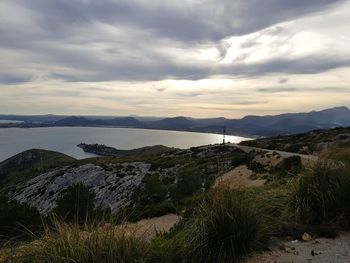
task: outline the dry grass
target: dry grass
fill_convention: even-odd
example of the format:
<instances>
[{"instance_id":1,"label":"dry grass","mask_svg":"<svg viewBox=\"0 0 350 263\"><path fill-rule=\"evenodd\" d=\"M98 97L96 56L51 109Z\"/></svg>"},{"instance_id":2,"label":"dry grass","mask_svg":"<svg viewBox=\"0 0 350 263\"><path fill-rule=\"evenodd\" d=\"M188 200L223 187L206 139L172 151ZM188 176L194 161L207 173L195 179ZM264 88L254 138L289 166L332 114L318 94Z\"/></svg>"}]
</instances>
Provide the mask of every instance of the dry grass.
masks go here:
<instances>
[{"instance_id":1,"label":"dry grass","mask_svg":"<svg viewBox=\"0 0 350 263\"><path fill-rule=\"evenodd\" d=\"M66 224L56 221L53 231L47 231L43 237L31 243L14 248L3 249L1 255L2 262L13 262L24 263L35 262L42 263L51 262L60 263L75 262L84 263L103 262L110 263L121 262L125 263L138 262L145 262L147 258L148 245L142 237L134 235L129 231L125 231L112 225L106 225L98 227L94 226L81 228L80 226Z\"/></svg>"}]
</instances>

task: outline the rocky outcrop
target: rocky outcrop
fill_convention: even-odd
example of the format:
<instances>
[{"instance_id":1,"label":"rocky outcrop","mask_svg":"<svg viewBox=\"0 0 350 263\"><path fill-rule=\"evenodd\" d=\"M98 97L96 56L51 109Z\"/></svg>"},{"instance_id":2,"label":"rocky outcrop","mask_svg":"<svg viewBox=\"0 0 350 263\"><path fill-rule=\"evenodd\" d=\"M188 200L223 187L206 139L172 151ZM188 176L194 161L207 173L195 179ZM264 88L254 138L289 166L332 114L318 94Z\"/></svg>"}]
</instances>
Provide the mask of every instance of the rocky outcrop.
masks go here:
<instances>
[{"instance_id":1,"label":"rocky outcrop","mask_svg":"<svg viewBox=\"0 0 350 263\"><path fill-rule=\"evenodd\" d=\"M69 166L60 166L43 170L36 170L35 177L25 177L8 187L8 194L9 198L35 207L44 215L49 213L56 205L57 200L66 192L69 187L82 183L95 193L95 207L110 208L114 214L122 208L137 207L141 210L151 202L156 203L177 201L190 195L208 190L217 177L224 175L237 185L248 184L259 186L266 182L262 177L278 170L289 170L296 164L300 164L300 156L290 158L281 153L258 150L247 147L240 149L233 145L227 145L210 145L182 150L178 149L172 149L161 146L148 147L127 151L140 154L133 158L120 159L116 158L99 158L83 161L72 162ZM149 157L153 153L158 153L157 156Z\"/></svg>"},{"instance_id":2,"label":"rocky outcrop","mask_svg":"<svg viewBox=\"0 0 350 263\"><path fill-rule=\"evenodd\" d=\"M38 176L18 186L14 191L10 193L10 197L22 203L26 203L37 208L42 214L46 214L52 210L56 205L56 201L69 187L81 182L88 187L96 194L95 201L95 207L110 208L112 212L116 212L121 208L131 204L133 200L133 196L140 186L144 177L150 169L151 165L146 163L138 162L130 163L112 164L108 166L109 171L105 170L99 166L92 164L88 164L77 167L67 167L56 169Z\"/></svg>"}]
</instances>

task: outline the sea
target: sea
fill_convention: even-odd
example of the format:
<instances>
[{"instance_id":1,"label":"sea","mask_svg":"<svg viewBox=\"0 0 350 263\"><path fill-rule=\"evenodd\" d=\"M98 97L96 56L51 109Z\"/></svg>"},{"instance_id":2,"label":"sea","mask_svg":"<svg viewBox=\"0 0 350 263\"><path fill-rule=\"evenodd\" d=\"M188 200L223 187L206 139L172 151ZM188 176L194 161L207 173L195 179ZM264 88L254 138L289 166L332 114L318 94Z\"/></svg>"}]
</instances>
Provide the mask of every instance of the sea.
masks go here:
<instances>
[{"instance_id":1,"label":"sea","mask_svg":"<svg viewBox=\"0 0 350 263\"><path fill-rule=\"evenodd\" d=\"M223 135L204 133L175 131L143 129L121 128L82 127L81 127L47 127L43 128L0 128L0 162L16 154L29 149L37 148L55 151L63 153L78 159L93 157L93 154L86 153L76 145L82 142L90 144L102 144L120 149L132 149L146 146L159 145L184 149L196 146L221 143L223 140ZM249 140L250 138L226 135L226 142L238 143L244 140Z\"/></svg>"}]
</instances>

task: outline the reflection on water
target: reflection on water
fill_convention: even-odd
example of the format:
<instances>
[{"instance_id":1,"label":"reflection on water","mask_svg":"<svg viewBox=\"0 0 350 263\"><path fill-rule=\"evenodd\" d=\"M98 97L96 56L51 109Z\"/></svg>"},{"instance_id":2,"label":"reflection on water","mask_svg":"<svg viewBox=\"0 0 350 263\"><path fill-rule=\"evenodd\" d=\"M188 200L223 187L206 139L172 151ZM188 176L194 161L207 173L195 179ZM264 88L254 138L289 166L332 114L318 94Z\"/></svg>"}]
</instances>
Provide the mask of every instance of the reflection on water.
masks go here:
<instances>
[{"instance_id":1,"label":"reflection on water","mask_svg":"<svg viewBox=\"0 0 350 263\"><path fill-rule=\"evenodd\" d=\"M0 124L6 124L19 123L23 123L23 121L9 120L1 120L0 118Z\"/></svg>"},{"instance_id":2,"label":"reflection on water","mask_svg":"<svg viewBox=\"0 0 350 263\"><path fill-rule=\"evenodd\" d=\"M8 128L0 129L0 161L5 159L25 150L33 148L39 148L61 152L79 159L93 156L84 152L79 148L75 146L81 142L103 144L121 149L130 149L160 144L171 147L184 148L209 144L222 143L222 135L202 133L198 133L170 131L139 129L119 128L105 128L83 127L49 127L47 128ZM248 138L233 136L226 136L226 141L237 143Z\"/></svg>"}]
</instances>

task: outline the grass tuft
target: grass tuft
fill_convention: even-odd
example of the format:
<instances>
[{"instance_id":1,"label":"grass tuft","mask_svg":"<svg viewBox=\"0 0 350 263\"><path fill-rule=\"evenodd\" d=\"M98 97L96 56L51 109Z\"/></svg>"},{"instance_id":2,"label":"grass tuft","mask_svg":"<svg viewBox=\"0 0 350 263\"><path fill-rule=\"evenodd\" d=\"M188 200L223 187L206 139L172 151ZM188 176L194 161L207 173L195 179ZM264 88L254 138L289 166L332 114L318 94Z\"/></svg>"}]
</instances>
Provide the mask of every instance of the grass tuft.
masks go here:
<instances>
[{"instance_id":1,"label":"grass tuft","mask_svg":"<svg viewBox=\"0 0 350 263\"><path fill-rule=\"evenodd\" d=\"M254 209L250 195L247 191L227 189L217 189L210 192L199 207L198 215L191 221L184 225L183 229L176 234L172 239L172 243L168 244L167 249L174 258L169 262L175 262L176 258L183 258L183 262L238 262L244 259L252 250L259 248L263 239L265 239L265 228L261 225L258 214Z\"/></svg>"},{"instance_id":2,"label":"grass tuft","mask_svg":"<svg viewBox=\"0 0 350 263\"><path fill-rule=\"evenodd\" d=\"M318 224L335 222L346 228L350 227L350 171L349 167L344 165L343 163L337 163L333 161L320 161L305 171L296 181L293 192L291 205L294 215L301 223L312 224Z\"/></svg>"},{"instance_id":3,"label":"grass tuft","mask_svg":"<svg viewBox=\"0 0 350 263\"><path fill-rule=\"evenodd\" d=\"M17 247L15 251L10 249L4 250L2 255L4 262L16 262L20 263L35 262L41 263L52 262L59 263L76 262L82 263L103 262L110 263L121 262L125 263L146 262L148 253L147 244L143 239L121 228L117 228L113 225L85 227L83 229L77 225L71 225L57 221L55 221L54 231L50 230L42 238L23 246Z\"/></svg>"}]
</instances>

